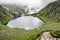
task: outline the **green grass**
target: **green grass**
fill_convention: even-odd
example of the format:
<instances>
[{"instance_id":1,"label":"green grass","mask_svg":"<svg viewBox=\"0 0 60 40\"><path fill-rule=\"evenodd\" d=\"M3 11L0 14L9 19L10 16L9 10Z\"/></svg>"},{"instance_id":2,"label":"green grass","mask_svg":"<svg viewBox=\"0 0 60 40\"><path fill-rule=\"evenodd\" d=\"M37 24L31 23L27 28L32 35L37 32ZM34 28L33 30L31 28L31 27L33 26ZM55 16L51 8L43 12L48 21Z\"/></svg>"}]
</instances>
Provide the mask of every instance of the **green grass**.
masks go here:
<instances>
[{"instance_id":1,"label":"green grass","mask_svg":"<svg viewBox=\"0 0 60 40\"><path fill-rule=\"evenodd\" d=\"M0 24L0 30L8 29L8 27L2 24Z\"/></svg>"},{"instance_id":2,"label":"green grass","mask_svg":"<svg viewBox=\"0 0 60 40\"><path fill-rule=\"evenodd\" d=\"M41 11L39 12L38 17L39 18L44 21L44 24L38 28L35 29L34 30L29 30L29 31L28 30L20 29L18 28L13 29L6 26L2 24L4 24L13 18L13 16L10 14L8 13L7 16L5 17L5 19L1 20L1 23L0 23L0 40L34 40L40 36L43 32L49 31L53 37L60 37L60 22L59 21L60 20L60 11L59 11L59 8L60 8L60 2L54 3L52 5L50 4L51 6L48 6ZM0 14L4 14L2 9L0 9ZM4 15L0 15L2 19ZM40 16L40 12L42 16ZM58 21L56 21L56 18ZM55 16L53 17L54 14ZM59 4L58 6L57 4ZM54 5L56 5L54 6ZM55 10L55 9L57 9ZM1 10L2 10L2 11ZM53 14L52 13L53 13ZM55 15L56 14L56 15Z\"/></svg>"},{"instance_id":3,"label":"green grass","mask_svg":"<svg viewBox=\"0 0 60 40\"><path fill-rule=\"evenodd\" d=\"M60 30L53 30L55 31L51 31L50 33L53 37L60 38Z\"/></svg>"},{"instance_id":4,"label":"green grass","mask_svg":"<svg viewBox=\"0 0 60 40\"><path fill-rule=\"evenodd\" d=\"M6 24L7 22L13 18L13 15L10 13L4 8L0 5L0 21L2 24Z\"/></svg>"},{"instance_id":5,"label":"green grass","mask_svg":"<svg viewBox=\"0 0 60 40\"><path fill-rule=\"evenodd\" d=\"M12 14L10 13L5 14L7 15L6 18L3 19L5 20L1 20L2 24L5 24L13 18Z\"/></svg>"},{"instance_id":6,"label":"green grass","mask_svg":"<svg viewBox=\"0 0 60 40\"><path fill-rule=\"evenodd\" d=\"M40 36L43 32L47 31L51 32L48 30L52 30L51 31L52 36L56 36L55 35L59 36L60 36L60 35L59 35L56 33L53 32L56 30L60 30L60 22L56 22L53 20L46 17L39 17L41 18L45 21L45 25L44 23L41 27L34 29L36 30L30 30L30 31L22 29L17 29L19 28L14 29L10 28L3 28L6 26L2 25L1 28L2 26L2 30L0 30L0 38L1 36L0 40L34 40ZM56 34L54 35L52 34Z\"/></svg>"}]
</instances>

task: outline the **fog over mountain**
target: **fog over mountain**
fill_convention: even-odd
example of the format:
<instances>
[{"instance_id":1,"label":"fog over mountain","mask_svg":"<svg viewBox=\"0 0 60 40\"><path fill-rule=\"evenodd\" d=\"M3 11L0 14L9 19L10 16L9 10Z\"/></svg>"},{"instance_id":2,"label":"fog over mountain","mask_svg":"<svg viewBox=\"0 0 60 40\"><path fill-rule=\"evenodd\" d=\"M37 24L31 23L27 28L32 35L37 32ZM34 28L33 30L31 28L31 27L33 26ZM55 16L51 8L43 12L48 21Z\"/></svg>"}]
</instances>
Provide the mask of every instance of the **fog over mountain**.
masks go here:
<instances>
[{"instance_id":1,"label":"fog over mountain","mask_svg":"<svg viewBox=\"0 0 60 40\"><path fill-rule=\"evenodd\" d=\"M0 0L0 4L11 4L9 5L13 4L17 4L15 5L21 7L21 5L26 7L26 11L28 8L29 13L28 11L29 14L35 13L39 11L43 8L45 7L50 3L55 1L57 0Z\"/></svg>"}]
</instances>

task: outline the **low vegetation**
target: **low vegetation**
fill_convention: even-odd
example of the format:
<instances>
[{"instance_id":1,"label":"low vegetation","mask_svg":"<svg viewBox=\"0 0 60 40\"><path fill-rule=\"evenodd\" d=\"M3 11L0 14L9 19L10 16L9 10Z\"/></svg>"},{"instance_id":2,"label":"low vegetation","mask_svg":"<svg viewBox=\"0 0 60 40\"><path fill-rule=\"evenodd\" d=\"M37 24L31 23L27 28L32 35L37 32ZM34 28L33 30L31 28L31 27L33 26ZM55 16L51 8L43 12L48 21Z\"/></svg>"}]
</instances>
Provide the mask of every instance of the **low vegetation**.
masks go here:
<instances>
[{"instance_id":1,"label":"low vegetation","mask_svg":"<svg viewBox=\"0 0 60 40\"><path fill-rule=\"evenodd\" d=\"M39 12L37 17L41 19L44 21L44 24L38 28L37 28L33 30L25 30L25 29L14 28L16 29L9 28L6 26L4 24L9 21L8 20L10 20L13 16L11 14L8 13L9 15L7 16L8 15L1 12L1 10L3 10L4 13L4 10L0 8L0 22L2 22L0 23L0 40L34 40L39 37L43 32L48 31L50 32L53 37L57 37L57 38L60 38L60 11L59 10L60 9L60 2L59 1L49 4L46 8L43 9ZM5 21L4 19L6 19ZM7 20L7 19L9 19ZM5 16L4 16L5 15ZM10 15L11 15L11 16Z\"/></svg>"},{"instance_id":2,"label":"low vegetation","mask_svg":"<svg viewBox=\"0 0 60 40\"><path fill-rule=\"evenodd\" d=\"M2 24L6 24L7 22L13 18L14 17L10 14L12 13L10 13L5 9L1 7L3 6L0 6L0 21Z\"/></svg>"}]
</instances>

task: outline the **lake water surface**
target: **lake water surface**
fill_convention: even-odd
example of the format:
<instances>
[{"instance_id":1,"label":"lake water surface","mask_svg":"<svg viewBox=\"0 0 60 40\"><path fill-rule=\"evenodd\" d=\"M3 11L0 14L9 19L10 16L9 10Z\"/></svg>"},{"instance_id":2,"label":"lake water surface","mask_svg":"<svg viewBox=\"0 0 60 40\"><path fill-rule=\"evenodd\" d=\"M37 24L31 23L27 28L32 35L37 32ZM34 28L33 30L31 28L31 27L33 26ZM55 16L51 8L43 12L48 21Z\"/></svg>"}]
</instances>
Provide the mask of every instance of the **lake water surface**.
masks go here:
<instances>
[{"instance_id":1,"label":"lake water surface","mask_svg":"<svg viewBox=\"0 0 60 40\"><path fill-rule=\"evenodd\" d=\"M43 21L36 17L30 16L23 16L12 20L8 22L7 26L10 28L23 28L27 30L32 30L39 27L40 26L44 23Z\"/></svg>"}]
</instances>

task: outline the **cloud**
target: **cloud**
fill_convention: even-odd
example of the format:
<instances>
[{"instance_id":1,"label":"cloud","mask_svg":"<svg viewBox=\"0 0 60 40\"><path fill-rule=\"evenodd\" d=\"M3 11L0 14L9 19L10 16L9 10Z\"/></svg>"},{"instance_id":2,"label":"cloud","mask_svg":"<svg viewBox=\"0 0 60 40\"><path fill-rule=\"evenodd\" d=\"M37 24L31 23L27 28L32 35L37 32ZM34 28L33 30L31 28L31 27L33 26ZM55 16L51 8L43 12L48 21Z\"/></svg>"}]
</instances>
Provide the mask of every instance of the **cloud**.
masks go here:
<instances>
[{"instance_id":1,"label":"cloud","mask_svg":"<svg viewBox=\"0 0 60 40\"><path fill-rule=\"evenodd\" d=\"M46 7L49 3L56 1L56 0L0 0L0 4L22 4L24 6L26 5L29 10L32 11L30 10L32 8L36 9L36 12L41 10L42 8ZM32 13L34 13L35 11L33 12ZM37 10L36 8L38 8ZM19 5L20 6L20 5ZM30 13L31 13L31 12Z\"/></svg>"},{"instance_id":2,"label":"cloud","mask_svg":"<svg viewBox=\"0 0 60 40\"><path fill-rule=\"evenodd\" d=\"M7 4L15 4L13 3L18 4L20 4L33 6L38 6L39 5L40 7L41 4L45 4L56 0L0 0L0 3Z\"/></svg>"},{"instance_id":3,"label":"cloud","mask_svg":"<svg viewBox=\"0 0 60 40\"><path fill-rule=\"evenodd\" d=\"M41 0L0 0L1 3L5 3L9 4L7 3L11 4L14 3L18 3L29 4L34 4L39 2Z\"/></svg>"}]
</instances>

